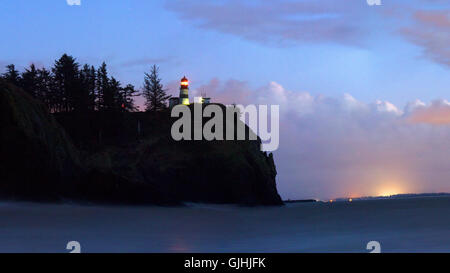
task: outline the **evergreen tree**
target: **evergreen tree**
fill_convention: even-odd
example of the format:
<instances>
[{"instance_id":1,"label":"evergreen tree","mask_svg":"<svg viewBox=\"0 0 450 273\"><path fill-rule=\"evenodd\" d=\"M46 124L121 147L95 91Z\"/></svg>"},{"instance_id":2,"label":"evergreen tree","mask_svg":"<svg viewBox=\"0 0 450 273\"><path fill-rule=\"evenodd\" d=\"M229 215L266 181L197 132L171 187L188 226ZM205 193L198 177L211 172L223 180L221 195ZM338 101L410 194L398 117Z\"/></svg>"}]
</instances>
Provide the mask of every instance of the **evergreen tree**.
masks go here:
<instances>
[{"instance_id":1,"label":"evergreen tree","mask_svg":"<svg viewBox=\"0 0 450 273\"><path fill-rule=\"evenodd\" d=\"M17 86L20 86L21 80L20 76L19 71L17 71L14 64L11 64L6 66L7 71L3 74L3 78L7 81Z\"/></svg>"},{"instance_id":2,"label":"evergreen tree","mask_svg":"<svg viewBox=\"0 0 450 273\"><path fill-rule=\"evenodd\" d=\"M154 112L168 108L167 107L167 101L171 96L166 94L166 90L163 89L163 86L159 77L159 68L154 64L150 73L151 74L145 73L144 85L143 90L143 94L146 100L146 111L150 111Z\"/></svg>"},{"instance_id":3,"label":"evergreen tree","mask_svg":"<svg viewBox=\"0 0 450 273\"><path fill-rule=\"evenodd\" d=\"M36 98L45 104L50 112L55 112L56 110L57 100L56 95L57 93L54 84L54 80L52 75L50 71L45 68L37 69L37 88L35 94Z\"/></svg>"},{"instance_id":4,"label":"evergreen tree","mask_svg":"<svg viewBox=\"0 0 450 273\"><path fill-rule=\"evenodd\" d=\"M126 111L133 112L138 110L134 103L134 97L138 96L140 95L133 85L129 84L124 88L123 89L122 87L120 99L121 97L121 106L124 111Z\"/></svg>"},{"instance_id":5,"label":"evergreen tree","mask_svg":"<svg viewBox=\"0 0 450 273\"><path fill-rule=\"evenodd\" d=\"M80 93L81 83L79 77L79 65L73 57L66 54L64 54L60 59L56 61L52 70L54 77L55 84L58 91L57 97L59 101L59 110L67 112L69 111L78 110L82 107L80 102L81 100Z\"/></svg>"},{"instance_id":6,"label":"evergreen tree","mask_svg":"<svg viewBox=\"0 0 450 273\"><path fill-rule=\"evenodd\" d=\"M35 98L37 98L38 86L39 82L38 75L38 71L33 63L32 65L31 63L30 67L23 72L22 75L21 85L25 92L26 92Z\"/></svg>"},{"instance_id":7,"label":"evergreen tree","mask_svg":"<svg viewBox=\"0 0 450 273\"><path fill-rule=\"evenodd\" d=\"M110 81L108 76L107 67L105 62L104 61L99 69L98 68L97 75L96 85L98 101L98 107L97 105L98 110L106 110L112 108L112 97L110 93L111 93L109 89L110 85Z\"/></svg>"},{"instance_id":8,"label":"evergreen tree","mask_svg":"<svg viewBox=\"0 0 450 273\"><path fill-rule=\"evenodd\" d=\"M81 112L91 111L95 110L96 96L96 90L95 92L96 84L96 72L94 67L89 65L85 64L80 72L80 80L81 84L80 93L80 100L79 104Z\"/></svg>"},{"instance_id":9,"label":"evergreen tree","mask_svg":"<svg viewBox=\"0 0 450 273\"><path fill-rule=\"evenodd\" d=\"M111 109L115 111L118 111L122 109L124 105L124 101L121 96L122 88L120 81L116 80L113 76L110 80L110 82L108 90L108 97L109 105L110 105L108 109Z\"/></svg>"},{"instance_id":10,"label":"evergreen tree","mask_svg":"<svg viewBox=\"0 0 450 273\"><path fill-rule=\"evenodd\" d=\"M137 111L133 98L140 95L132 84L122 88L121 83L113 77L109 78L106 63L103 63L96 71L95 67L86 64L80 69L79 65L73 57L65 54L55 62L51 70L45 68L39 69L33 64L22 73L16 70L14 64L8 65L7 70L1 77L1 78L18 86L23 88L25 91L45 104L51 113L76 111L83 113L98 110L125 111ZM148 87L155 83L155 79L148 80ZM159 88L163 88L161 84L156 84Z\"/></svg>"}]
</instances>

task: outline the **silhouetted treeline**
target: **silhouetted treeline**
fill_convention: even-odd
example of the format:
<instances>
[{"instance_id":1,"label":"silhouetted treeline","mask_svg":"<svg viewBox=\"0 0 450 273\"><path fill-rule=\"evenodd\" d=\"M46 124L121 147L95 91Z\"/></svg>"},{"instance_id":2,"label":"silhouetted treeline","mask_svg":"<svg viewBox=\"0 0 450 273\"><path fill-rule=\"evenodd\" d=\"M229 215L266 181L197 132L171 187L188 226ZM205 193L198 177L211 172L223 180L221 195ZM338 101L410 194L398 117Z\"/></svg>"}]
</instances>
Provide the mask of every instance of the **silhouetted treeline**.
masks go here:
<instances>
[{"instance_id":1,"label":"silhouetted treeline","mask_svg":"<svg viewBox=\"0 0 450 273\"><path fill-rule=\"evenodd\" d=\"M35 98L43 102L52 113L71 112L112 111L136 111L137 109L134 98L140 94L131 83L125 86L113 77L109 76L105 62L99 68L86 64L82 66L71 56L64 54L61 58L55 61L54 65L50 69L44 68L37 68L33 63L22 72L17 71L13 64L7 66L6 71L1 77L6 80L21 88Z\"/></svg>"}]
</instances>

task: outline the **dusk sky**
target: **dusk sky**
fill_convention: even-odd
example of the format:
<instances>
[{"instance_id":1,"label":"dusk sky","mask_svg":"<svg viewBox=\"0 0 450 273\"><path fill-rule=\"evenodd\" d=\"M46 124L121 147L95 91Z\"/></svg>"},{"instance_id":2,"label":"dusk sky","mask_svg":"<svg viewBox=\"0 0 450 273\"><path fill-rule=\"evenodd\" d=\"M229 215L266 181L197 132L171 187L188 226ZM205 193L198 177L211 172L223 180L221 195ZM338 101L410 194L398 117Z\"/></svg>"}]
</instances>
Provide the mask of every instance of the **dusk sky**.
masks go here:
<instances>
[{"instance_id":1,"label":"dusk sky","mask_svg":"<svg viewBox=\"0 0 450 273\"><path fill-rule=\"evenodd\" d=\"M215 102L248 104L252 103L279 104L281 112L280 149L274 153L278 171L279 192L286 198L329 198L416 192L450 192L450 76L450 2L446 0L382 0L382 6L369 6L365 0L245 1L232 0L208 1L81 0L80 5L68 5L67 0L0 0L0 37L0 73L8 63L15 63L20 70L32 63L48 67L64 53L74 55L79 63L98 65L105 60L112 75L122 82L142 87L143 75L153 63L159 66L162 79L171 94L176 94L179 80L184 74L191 80L192 95L205 91Z\"/></svg>"}]
</instances>

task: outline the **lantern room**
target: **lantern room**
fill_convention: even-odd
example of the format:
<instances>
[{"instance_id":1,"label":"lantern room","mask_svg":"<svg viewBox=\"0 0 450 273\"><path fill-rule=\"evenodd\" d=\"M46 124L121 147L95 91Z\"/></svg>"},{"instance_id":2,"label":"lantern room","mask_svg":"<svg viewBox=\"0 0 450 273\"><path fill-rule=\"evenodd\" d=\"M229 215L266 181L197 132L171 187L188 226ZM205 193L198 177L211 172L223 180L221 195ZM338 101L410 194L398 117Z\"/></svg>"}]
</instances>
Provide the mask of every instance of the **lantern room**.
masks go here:
<instances>
[{"instance_id":1,"label":"lantern room","mask_svg":"<svg viewBox=\"0 0 450 273\"><path fill-rule=\"evenodd\" d=\"M188 88L189 84L189 82L187 78L185 77L184 76L181 80L181 87L184 88Z\"/></svg>"}]
</instances>

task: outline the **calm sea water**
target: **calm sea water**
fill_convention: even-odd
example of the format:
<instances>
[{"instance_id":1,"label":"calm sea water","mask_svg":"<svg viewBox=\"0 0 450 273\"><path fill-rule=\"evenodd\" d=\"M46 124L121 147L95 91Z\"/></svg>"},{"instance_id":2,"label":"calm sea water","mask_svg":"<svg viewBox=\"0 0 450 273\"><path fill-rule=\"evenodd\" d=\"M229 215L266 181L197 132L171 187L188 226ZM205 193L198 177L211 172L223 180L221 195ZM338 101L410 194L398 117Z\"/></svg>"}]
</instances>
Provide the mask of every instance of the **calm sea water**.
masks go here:
<instances>
[{"instance_id":1,"label":"calm sea water","mask_svg":"<svg viewBox=\"0 0 450 273\"><path fill-rule=\"evenodd\" d=\"M68 205L49 205L26 203L0 203L0 252L68 252L65 247L69 241L78 241L81 245L81 252L367 252L366 247L369 241L380 241L382 252L450 252L450 197L389 200L379 200L350 202L291 204L284 207L268 208L245 208L233 206L206 205L196 204L180 208L142 207L111 207Z\"/></svg>"}]
</instances>

